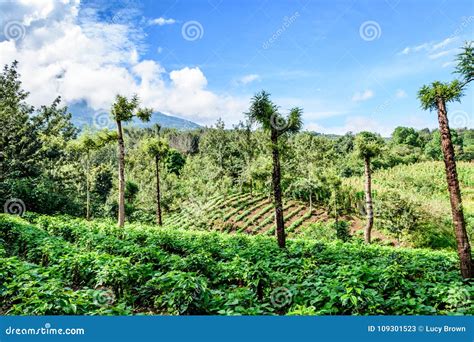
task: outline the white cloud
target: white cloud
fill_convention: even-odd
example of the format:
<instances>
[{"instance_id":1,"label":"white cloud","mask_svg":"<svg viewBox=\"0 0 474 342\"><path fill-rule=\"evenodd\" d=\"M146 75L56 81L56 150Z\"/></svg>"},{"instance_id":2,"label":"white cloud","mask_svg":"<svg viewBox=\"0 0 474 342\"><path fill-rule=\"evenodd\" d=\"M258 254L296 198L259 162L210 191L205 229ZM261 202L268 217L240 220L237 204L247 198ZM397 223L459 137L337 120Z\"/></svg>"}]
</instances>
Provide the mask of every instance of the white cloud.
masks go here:
<instances>
[{"instance_id":1,"label":"white cloud","mask_svg":"<svg viewBox=\"0 0 474 342\"><path fill-rule=\"evenodd\" d=\"M399 54L405 55L416 52L425 51L431 53L450 45L458 40L458 37L449 37L439 42L426 42L422 44L415 46L411 46L405 47L401 52L400 50Z\"/></svg>"},{"instance_id":2,"label":"white cloud","mask_svg":"<svg viewBox=\"0 0 474 342\"><path fill-rule=\"evenodd\" d=\"M407 93L402 89L398 89L395 94L395 97L401 99L399 98L403 98L407 97Z\"/></svg>"},{"instance_id":3,"label":"white cloud","mask_svg":"<svg viewBox=\"0 0 474 342\"><path fill-rule=\"evenodd\" d=\"M357 92L353 95L352 100L352 101L357 102L365 101L373 97L374 96L374 92L372 90L368 89L362 92Z\"/></svg>"},{"instance_id":4,"label":"white cloud","mask_svg":"<svg viewBox=\"0 0 474 342\"><path fill-rule=\"evenodd\" d=\"M150 20L149 23L151 25L156 25L160 26L169 25L176 23L176 20L171 18L166 19L166 18L161 17Z\"/></svg>"},{"instance_id":5,"label":"white cloud","mask_svg":"<svg viewBox=\"0 0 474 342\"><path fill-rule=\"evenodd\" d=\"M432 47L432 51L435 51L445 47L456 41L458 39L455 37L449 37L438 43L433 44Z\"/></svg>"},{"instance_id":6,"label":"white cloud","mask_svg":"<svg viewBox=\"0 0 474 342\"><path fill-rule=\"evenodd\" d=\"M36 106L51 103L59 94L67 104L85 100L93 110L108 110L117 93L129 96L135 93L141 98L143 104L156 110L190 119L202 124L210 124L220 116L228 123L236 123L241 119L243 111L248 107L248 100L212 92L206 89L208 81L200 69L187 67L177 70L166 71L156 60L140 60L141 40L135 28L124 24L99 22L87 9L80 9L89 16L79 18L79 3L75 1L68 2L51 0L31 5L20 5L16 2L0 2L0 21L3 13L8 13L9 19L24 23L25 37L17 41L7 39L0 35L0 67L18 59L24 88L31 93L27 101Z\"/></svg>"},{"instance_id":7,"label":"white cloud","mask_svg":"<svg viewBox=\"0 0 474 342\"><path fill-rule=\"evenodd\" d=\"M442 64L442 67L445 68L447 67L456 65L456 62L454 61L448 61L450 62L446 62Z\"/></svg>"},{"instance_id":8,"label":"white cloud","mask_svg":"<svg viewBox=\"0 0 474 342\"><path fill-rule=\"evenodd\" d=\"M428 57L431 59L437 59L445 56L452 55L457 51L459 50L457 49L448 49L450 50L446 50L431 54Z\"/></svg>"},{"instance_id":9,"label":"white cloud","mask_svg":"<svg viewBox=\"0 0 474 342\"><path fill-rule=\"evenodd\" d=\"M242 77L238 80L238 83L244 85L260 80L260 76L257 74L249 74Z\"/></svg>"}]
</instances>

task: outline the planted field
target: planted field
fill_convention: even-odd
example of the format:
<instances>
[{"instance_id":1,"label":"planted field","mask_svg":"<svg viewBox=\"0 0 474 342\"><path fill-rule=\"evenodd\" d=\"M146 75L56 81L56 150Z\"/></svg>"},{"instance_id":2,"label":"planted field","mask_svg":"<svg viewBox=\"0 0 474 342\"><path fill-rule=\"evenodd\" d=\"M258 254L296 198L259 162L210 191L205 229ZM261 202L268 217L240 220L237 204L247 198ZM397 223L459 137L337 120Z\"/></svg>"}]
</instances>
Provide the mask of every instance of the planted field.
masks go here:
<instances>
[{"instance_id":1,"label":"planted field","mask_svg":"<svg viewBox=\"0 0 474 342\"><path fill-rule=\"evenodd\" d=\"M165 217L164 224L167 227L174 228L195 229L195 224L196 220L206 222L205 227L206 230L214 230L231 233L236 232L240 232L254 235L259 234L273 235L275 231L274 220L273 202L266 196L255 194L252 196L247 193L242 194L235 194L228 197L220 197L215 199L211 199L209 203L200 207L196 210L183 210L178 213L171 213ZM286 225L292 227L289 232L292 232L292 236L297 234L296 228L302 228L321 219L328 220L327 216L323 218L314 210L310 211L308 204L294 200L288 200L283 206ZM185 205L185 207L192 208L192 205Z\"/></svg>"},{"instance_id":2,"label":"planted field","mask_svg":"<svg viewBox=\"0 0 474 342\"><path fill-rule=\"evenodd\" d=\"M249 236L135 225L120 229L105 221L86 221L74 218L30 215L26 220L8 215L0 215L0 256L3 267L0 272L0 311L5 314L213 314L266 314L435 314L474 313L472 305L468 300L474 288L463 284L457 269L457 259L454 253L404 249L336 242L324 244L313 240L290 240L286 250L279 249L272 238L261 236Z\"/></svg>"}]
</instances>

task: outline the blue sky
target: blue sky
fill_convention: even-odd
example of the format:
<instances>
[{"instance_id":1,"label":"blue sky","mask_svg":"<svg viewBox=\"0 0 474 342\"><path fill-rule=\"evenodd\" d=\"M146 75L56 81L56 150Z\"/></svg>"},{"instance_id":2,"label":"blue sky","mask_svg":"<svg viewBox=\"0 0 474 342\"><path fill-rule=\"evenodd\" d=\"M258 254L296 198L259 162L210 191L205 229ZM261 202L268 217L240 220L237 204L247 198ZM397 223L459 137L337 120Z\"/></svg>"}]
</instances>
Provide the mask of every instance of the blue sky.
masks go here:
<instances>
[{"instance_id":1,"label":"blue sky","mask_svg":"<svg viewBox=\"0 0 474 342\"><path fill-rule=\"evenodd\" d=\"M306 129L339 134L349 131L372 130L387 135L398 125L433 128L437 126L436 115L420 109L416 94L421 85L436 80L453 80L454 57L465 40L473 40L474 26L474 1L405 0L337 1L229 1L225 0L155 1L120 0L115 2L99 1L71 2L71 9L55 9L35 24L24 19L33 17L31 8L14 8L26 30L25 39L17 42L14 53L4 44L3 49L15 56L26 56L32 47L28 45L29 34L36 36L40 27L49 33L62 28L49 18L69 10L70 20L62 26L63 32L73 32L77 26L93 46L107 45L108 52L90 58L103 59L94 64L78 61L76 57L50 57L51 53L45 52L51 65L62 65L64 77L56 89L70 104L84 99L95 111L109 103L93 97L87 91L111 97L104 89L94 90L93 86L77 86L79 76L85 82L94 83L94 68L109 68L100 79L109 88L117 84L118 92L134 91L157 110L209 125L220 116L230 125L239 121L253 94L262 89L268 90L283 112L296 105L304 108L304 120ZM474 126L473 111L474 99L472 86L461 103L451 104L452 126ZM37 8L35 13L47 13ZM134 87L126 87L132 81ZM83 40L76 34L74 39ZM91 54L89 47L85 53Z\"/></svg>"}]
</instances>

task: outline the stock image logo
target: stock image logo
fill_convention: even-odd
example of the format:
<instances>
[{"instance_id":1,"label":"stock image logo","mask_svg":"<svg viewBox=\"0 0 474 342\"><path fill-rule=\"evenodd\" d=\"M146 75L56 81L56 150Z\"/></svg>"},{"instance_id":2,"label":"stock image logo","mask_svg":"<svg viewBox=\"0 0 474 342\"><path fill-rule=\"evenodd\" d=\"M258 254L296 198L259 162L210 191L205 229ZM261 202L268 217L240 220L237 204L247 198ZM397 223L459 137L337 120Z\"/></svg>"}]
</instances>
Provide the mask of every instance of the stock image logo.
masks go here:
<instances>
[{"instance_id":1,"label":"stock image logo","mask_svg":"<svg viewBox=\"0 0 474 342\"><path fill-rule=\"evenodd\" d=\"M194 21L188 21L183 24L181 32L184 39L188 41L195 41L202 38L204 34L204 29L201 23L193 20Z\"/></svg>"},{"instance_id":2,"label":"stock image logo","mask_svg":"<svg viewBox=\"0 0 474 342\"><path fill-rule=\"evenodd\" d=\"M289 305L291 304L293 298L293 294L291 290L285 287L278 287L273 290L271 294L271 302L274 307L279 309Z\"/></svg>"},{"instance_id":3,"label":"stock image logo","mask_svg":"<svg viewBox=\"0 0 474 342\"><path fill-rule=\"evenodd\" d=\"M461 128L467 128L471 127L474 123L472 115L470 115L466 112L464 111L458 110L451 113L448 113L448 116L450 124L454 127Z\"/></svg>"},{"instance_id":4,"label":"stock image logo","mask_svg":"<svg viewBox=\"0 0 474 342\"><path fill-rule=\"evenodd\" d=\"M116 298L115 297L114 293L111 289L103 288L99 288L98 290L97 288L93 296L93 301L95 305L100 306L109 306L115 303Z\"/></svg>"},{"instance_id":5,"label":"stock image logo","mask_svg":"<svg viewBox=\"0 0 474 342\"><path fill-rule=\"evenodd\" d=\"M382 31L380 25L375 21L367 21L363 23L362 23L359 29L359 34L362 39L366 41L373 41L380 38Z\"/></svg>"},{"instance_id":6,"label":"stock image logo","mask_svg":"<svg viewBox=\"0 0 474 342\"><path fill-rule=\"evenodd\" d=\"M4 204L4 213L21 216L25 213L26 209L25 203L20 199L14 198L7 200Z\"/></svg>"},{"instance_id":7,"label":"stock image logo","mask_svg":"<svg viewBox=\"0 0 474 342\"><path fill-rule=\"evenodd\" d=\"M105 111L98 111L93 114L93 126L99 129L113 129L114 127L114 123L112 119L111 118L109 113Z\"/></svg>"},{"instance_id":8,"label":"stock image logo","mask_svg":"<svg viewBox=\"0 0 474 342\"><path fill-rule=\"evenodd\" d=\"M17 41L23 39L25 35L26 31L25 27L21 22L17 21L10 21L5 24L3 30L4 36L9 40Z\"/></svg>"},{"instance_id":9,"label":"stock image logo","mask_svg":"<svg viewBox=\"0 0 474 342\"><path fill-rule=\"evenodd\" d=\"M287 120L279 114L277 113L273 114L272 114L270 118L270 123L273 128L279 131L285 130L288 126L289 124L289 120Z\"/></svg>"}]
</instances>

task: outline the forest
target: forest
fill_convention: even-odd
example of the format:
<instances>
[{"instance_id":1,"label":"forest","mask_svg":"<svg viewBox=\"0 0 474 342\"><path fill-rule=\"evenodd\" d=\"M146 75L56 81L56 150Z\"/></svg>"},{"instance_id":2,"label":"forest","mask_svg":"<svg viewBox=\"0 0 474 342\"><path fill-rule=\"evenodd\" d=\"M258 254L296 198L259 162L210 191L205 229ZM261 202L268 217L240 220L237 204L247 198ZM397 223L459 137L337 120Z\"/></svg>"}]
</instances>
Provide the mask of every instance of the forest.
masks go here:
<instances>
[{"instance_id":1,"label":"forest","mask_svg":"<svg viewBox=\"0 0 474 342\"><path fill-rule=\"evenodd\" d=\"M303 107L282 111L268 91L256 91L242 122L229 128L220 119L212 126L189 130L172 129L155 125L136 127L134 120L148 122L153 110L141 106L139 96L116 95L107 121L115 127L96 125L76 127L69 111L60 98L38 109L31 106L21 83L17 61L5 66L0 76L0 201L5 212L0 215L0 315L47 315L70 314L105 315L159 314L182 315L385 315L474 314L474 273L470 245L474 238L474 128L449 128L449 103L461 100L474 78L473 44L467 43L457 57L452 82L436 82L421 87L417 95L424 114L438 116L439 129L396 127L389 138L369 131L342 135L326 135L302 130Z\"/></svg>"}]
</instances>

